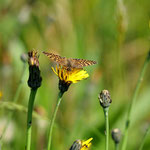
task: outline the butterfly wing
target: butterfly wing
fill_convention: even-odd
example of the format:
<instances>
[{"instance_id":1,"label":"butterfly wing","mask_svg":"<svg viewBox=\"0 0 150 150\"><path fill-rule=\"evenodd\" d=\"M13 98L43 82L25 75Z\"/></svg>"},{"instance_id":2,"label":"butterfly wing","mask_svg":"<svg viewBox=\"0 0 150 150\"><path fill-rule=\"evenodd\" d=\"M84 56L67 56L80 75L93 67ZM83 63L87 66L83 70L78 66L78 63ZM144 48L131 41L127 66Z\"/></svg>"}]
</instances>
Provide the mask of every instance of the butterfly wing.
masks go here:
<instances>
[{"instance_id":1,"label":"butterfly wing","mask_svg":"<svg viewBox=\"0 0 150 150\"><path fill-rule=\"evenodd\" d=\"M50 60L55 62L63 66L65 66L67 61L68 60L64 57L62 57L58 55L52 53L44 52L43 52Z\"/></svg>"},{"instance_id":2,"label":"butterfly wing","mask_svg":"<svg viewBox=\"0 0 150 150\"><path fill-rule=\"evenodd\" d=\"M92 60L80 59L74 59L70 58L69 61L71 62L71 66L75 68L81 68L92 65L97 64L97 62Z\"/></svg>"}]
</instances>

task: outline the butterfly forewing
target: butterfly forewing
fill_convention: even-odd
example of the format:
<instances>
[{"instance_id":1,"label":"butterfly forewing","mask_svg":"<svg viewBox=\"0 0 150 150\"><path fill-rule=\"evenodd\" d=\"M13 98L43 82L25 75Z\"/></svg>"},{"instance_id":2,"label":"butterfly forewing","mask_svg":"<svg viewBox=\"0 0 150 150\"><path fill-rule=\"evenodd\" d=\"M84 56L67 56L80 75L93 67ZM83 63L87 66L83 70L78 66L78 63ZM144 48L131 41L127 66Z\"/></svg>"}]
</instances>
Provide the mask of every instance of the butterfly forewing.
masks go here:
<instances>
[{"instance_id":1,"label":"butterfly forewing","mask_svg":"<svg viewBox=\"0 0 150 150\"><path fill-rule=\"evenodd\" d=\"M44 52L43 53L49 58L51 58L49 59L63 66L65 66L67 63L67 59L64 57L62 57L58 55L52 53Z\"/></svg>"}]
</instances>

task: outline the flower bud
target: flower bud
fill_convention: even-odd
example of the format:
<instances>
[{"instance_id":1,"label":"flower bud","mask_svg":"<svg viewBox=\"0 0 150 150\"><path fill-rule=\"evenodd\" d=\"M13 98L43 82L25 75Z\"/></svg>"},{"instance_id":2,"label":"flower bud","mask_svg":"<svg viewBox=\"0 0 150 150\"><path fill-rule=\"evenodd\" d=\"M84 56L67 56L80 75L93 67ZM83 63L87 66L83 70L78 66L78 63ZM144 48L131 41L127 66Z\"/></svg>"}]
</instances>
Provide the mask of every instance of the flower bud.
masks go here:
<instances>
[{"instance_id":1,"label":"flower bud","mask_svg":"<svg viewBox=\"0 0 150 150\"><path fill-rule=\"evenodd\" d=\"M82 146L81 140L78 140L74 141L74 142L70 148L69 150L80 150Z\"/></svg>"},{"instance_id":2,"label":"flower bud","mask_svg":"<svg viewBox=\"0 0 150 150\"><path fill-rule=\"evenodd\" d=\"M112 137L112 138L117 145L120 141L121 139L121 132L118 128L114 128L116 129L113 129L111 133Z\"/></svg>"},{"instance_id":3,"label":"flower bud","mask_svg":"<svg viewBox=\"0 0 150 150\"><path fill-rule=\"evenodd\" d=\"M101 92L98 97L99 99L100 105L104 108L105 108L109 107L112 101L112 99L110 97L109 91L108 90L105 90L101 91Z\"/></svg>"},{"instance_id":4,"label":"flower bud","mask_svg":"<svg viewBox=\"0 0 150 150\"><path fill-rule=\"evenodd\" d=\"M29 73L28 86L35 90L36 89L40 87L41 86L42 78L40 75L39 65L39 61L38 60L39 56L38 56L36 51L32 51L28 53L28 59L29 69Z\"/></svg>"}]
</instances>

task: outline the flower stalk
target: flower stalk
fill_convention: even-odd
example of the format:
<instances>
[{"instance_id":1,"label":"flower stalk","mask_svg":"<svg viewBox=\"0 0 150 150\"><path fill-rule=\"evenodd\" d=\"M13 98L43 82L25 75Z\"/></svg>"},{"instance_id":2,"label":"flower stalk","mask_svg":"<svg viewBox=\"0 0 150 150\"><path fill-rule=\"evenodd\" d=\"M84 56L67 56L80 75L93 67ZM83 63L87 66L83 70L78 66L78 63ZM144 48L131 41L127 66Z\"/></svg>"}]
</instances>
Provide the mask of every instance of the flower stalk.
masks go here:
<instances>
[{"instance_id":1,"label":"flower stalk","mask_svg":"<svg viewBox=\"0 0 150 150\"><path fill-rule=\"evenodd\" d=\"M109 112L109 107L102 109L104 110L105 122L105 130L106 128L105 137L105 150L108 150L109 148L109 115L108 110Z\"/></svg>"},{"instance_id":2,"label":"flower stalk","mask_svg":"<svg viewBox=\"0 0 150 150\"><path fill-rule=\"evenodd\" d=\"M115 150L119 150L119 143L115 143Z\"/></svg>"},{"instance_id":3,"label":"flower stalk","mask_svg":"<svg viewBox=\"0 0 150 150\"><path fill-rule=\"evenodd\" d=\"M150 131L150 124L146 131L144 135L140 145L139 150L142 150L147 137Z\"/></svg>"},{"instance_id":4,"label":"flower stalk","mask_svg":"<svg viewBox=\"0 0 150 150\"><path fill-rule=\"evenodd\" d=\"M128 132L131 122L131 116L133 108L135 105L135 104L137 97L141 84L143 80L144 75L147 68L148 64L150 60L150 51L149 51L144 63L144 64L140 73L139 78L137 82L135 90L133 94L133 96L131 100L131 103L130 103L127 115L127 117L125 125L124 135L123 139L122 150L126 150L127 143L128 137Z\"/></svg>"},{"instance_id":5,"label":"flower stalk","mask_svg":"<svg viewBox=\"0 0 150 150\"><path fill-rule=\"evenodd\" d=\"M52 117L49 130L49 134L48 143L47 150L50 150L51 148L52 134L54 124L57 112L62 99L63 94L64 93L60 91L58 95L58 100L54 111Z\"/></svg>"},{"instance_id":6,"label":"flower stalk","mask_svg":"<svg viewBox=\"0 0 150 150\"><path fill-rule=\"evenodd\" d=\"M30 150L31 146L31 138L32 124L32 118L33 106L36 94L37 90L38 89L33 90L35 89L31 89L29 100L28 106L27 121L27 131L26 135L27 133L26 138L27 136L26 143L26 150Z\"/></svg>"}]
</instances>

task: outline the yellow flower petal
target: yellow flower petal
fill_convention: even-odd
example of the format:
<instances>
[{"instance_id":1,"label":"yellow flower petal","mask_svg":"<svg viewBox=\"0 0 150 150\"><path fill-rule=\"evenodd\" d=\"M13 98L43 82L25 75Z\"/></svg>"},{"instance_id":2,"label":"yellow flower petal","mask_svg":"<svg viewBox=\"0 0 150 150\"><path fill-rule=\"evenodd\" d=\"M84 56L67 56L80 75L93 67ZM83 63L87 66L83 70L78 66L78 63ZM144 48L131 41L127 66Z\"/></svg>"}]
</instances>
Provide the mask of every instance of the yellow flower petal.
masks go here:
<instances>
[{"instance_id":1,"label":"yellow flower petal","mask_svg":"<svg viewBox=\"0 0 150 150\"><path fill-rule=\"evenodd\" d=\"M57 67L56 70L56 72L53 67L51 67L52 71L57 75L58 75L57 71Z\"/></svg>"}]
</instances>

